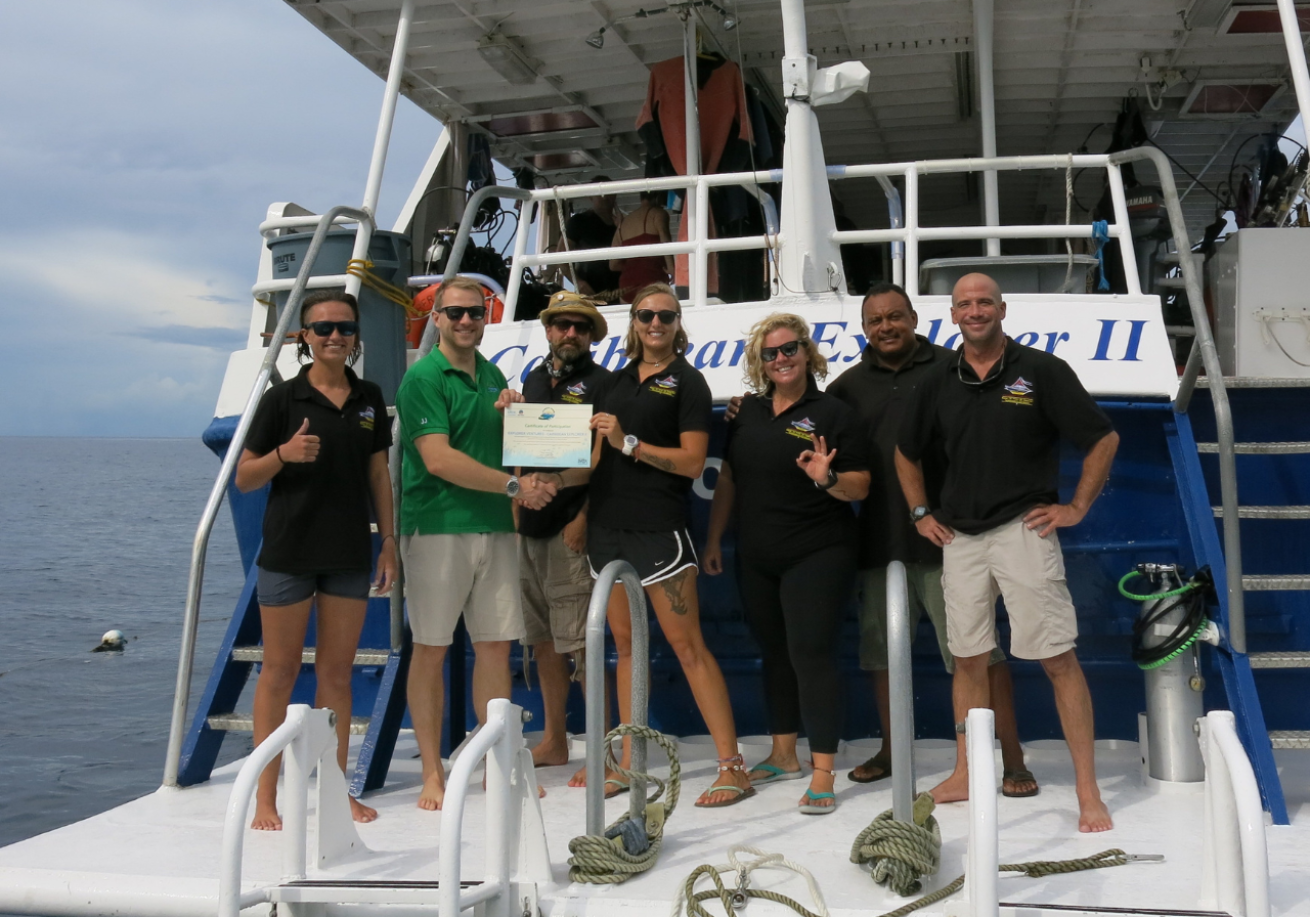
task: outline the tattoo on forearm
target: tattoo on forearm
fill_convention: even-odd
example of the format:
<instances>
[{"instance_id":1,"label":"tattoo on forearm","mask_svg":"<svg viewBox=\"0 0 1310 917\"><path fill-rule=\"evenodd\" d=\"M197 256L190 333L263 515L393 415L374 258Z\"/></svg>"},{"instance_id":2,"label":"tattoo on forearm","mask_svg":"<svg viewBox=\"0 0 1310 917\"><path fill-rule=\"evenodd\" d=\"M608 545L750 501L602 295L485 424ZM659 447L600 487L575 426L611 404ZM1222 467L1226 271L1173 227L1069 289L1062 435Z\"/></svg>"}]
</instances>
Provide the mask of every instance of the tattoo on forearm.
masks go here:
<instances>
[{"instance_id":1,"label":"tattoo on forearm","mask_svg":"<svg viewBox=\"0 0 1310 917\"><path fill-rule=\"evenodd\" d=\"M672 460L643 451L641 455L641 459L652 466L667 472L676 473L676 465Z\"/></svg>"},{"instance_id":2,"label":"tattoo on forearm","mask_svg":"<svg viewBox=\"0 0 1310 917\"><path fill-rule=\"evenodd\" d=\"M693 572L689 567L688 569L659 583L669 601L675 614L684 616L690 611L683 595L683 584Z\"/></svg>"}]
</instances>

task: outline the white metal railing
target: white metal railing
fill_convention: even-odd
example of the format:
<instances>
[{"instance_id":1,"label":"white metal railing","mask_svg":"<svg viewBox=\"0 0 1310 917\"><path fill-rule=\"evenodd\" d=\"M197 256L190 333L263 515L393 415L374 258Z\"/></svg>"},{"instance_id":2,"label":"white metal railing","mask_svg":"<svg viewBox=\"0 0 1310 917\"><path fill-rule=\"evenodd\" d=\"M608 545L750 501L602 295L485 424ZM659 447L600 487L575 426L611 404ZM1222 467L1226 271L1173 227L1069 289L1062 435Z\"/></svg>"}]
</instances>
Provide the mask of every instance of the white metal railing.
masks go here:
<instances>
[{"instance_id":1,"label":"white metal railing","mask_svg":"<svg viewBox=\"0 0 1310 917\"><path fill-rule=\"evenodd\" d=\"M966 750L969 778L969 831L965 861L965 883L963 893L967 913L972 917L995 917L999 912L997 883L999 866L999 850L995 754L994 712L987 708L973 708L968 711L966 718Z\"/></svg>"},{"instance_id":2,"label":"white metal railing","mask_svg":"<svg viewBox=\"0 0 1310 917\"><path fill-rule=\"evenodd\" d=\"M1212 711L1200 720L1200 744L1206 767L1205 792L1205 828L1203 839L1202 906L1221 910L1238 917L1270 917L1269 874L1264 815L1259 787L1253 769L1236 732L1235 715L1230 711Z\"/></svg>"},{"instance_id":3,"label":"white metal railing","mask_svg":"<svg viewBox=\"0 0 1310 917\"><path fill-rule=\"evenodd\" d=\"M914 701L909 602L905 565L900 561L891 561L886 570L886 615L888 658L888 676L890 684L890 722L887 726L892 742L892 806L894 819L909 823L911 819L916 786L913 749L914 733Z\"/></svg>"}]
</instances>

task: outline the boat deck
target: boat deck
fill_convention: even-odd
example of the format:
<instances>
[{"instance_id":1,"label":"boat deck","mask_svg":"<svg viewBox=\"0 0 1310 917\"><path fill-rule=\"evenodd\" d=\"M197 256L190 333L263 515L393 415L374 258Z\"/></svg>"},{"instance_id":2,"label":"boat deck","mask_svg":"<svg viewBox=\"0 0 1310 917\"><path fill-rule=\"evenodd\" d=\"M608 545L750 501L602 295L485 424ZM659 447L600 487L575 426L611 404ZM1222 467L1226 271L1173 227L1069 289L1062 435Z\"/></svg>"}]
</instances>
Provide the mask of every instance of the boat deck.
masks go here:
<instances>
[{"instance_id":1,"label":"boat deck","mask_svg":"<svg viewBox=\"0 0 1310 917\"><path fill-rule=\"evenodd\" d=\"M665 917L687 875L700 863L726 864L729 845L744 843L786 856L812 870L832 914L881 914L906 902L877 886L847 858L853 837L890 804L890 782L859 786L839 776L839 811L828 817L801 817L794 808L805 785L801 780L761 787L757 796L727 810L697 810L692 804L714 773L709 745L683 741L684 796L668 825L664 851L655 869L618 886L585 886L567 882L567 841L584 831L584 794L565 785L580 762L537 771L547 794L541 803L557 885L541 890L543 917L610 915ZM1028 747L1028 763L1043 786L1037 798L998 800L1001 862L1076 858L1116 846L1134 854L1161 853L1167 860L1041 879L1003 878L1000 885L1001 902L1069 908L1183 911L1199 909L1203 796L1198 788L1147 790L1135 742L1098 742L1098 770L1102 791L1117 823L1113 832L1097 835L1078 834L1071 764L1061 742L1037 742ZM95 904L76 913L123 913L117 903L146 894L158 895L158 914L187 915L214 912L223 815L239 761L218 771L207 784L183 790L162 790L82 822L0 849L0 913L22 904L16 888L66 888ZM387 787L366 798L381 813L376 822L358 827L368 852L312 878L436 881L440 815L416 809L420 771L412 738L401 737ZM1294 824L1268 828L1272 912L1276 915L1310 914L1310 756L1284 751L1279 759ZM955 803L936 810L943 837L942 870L924 890L939 888L962 872L967 833L968 805ZM280 875L281 835L250 831L246 839L244 876L248 888L277 882ZM483 841L482 792L472 788L465 818L464 878L481 879ZM945 741L915 743L920 788L931 786L951 769L954 751ZM753 886L775 889L809 905L805 881L791 873L771 869L753 874ZM839 754L839 767L846 771L871 752L856 742ZM611 819L629 804L623 795L609 803ZM777 906L756 901L750 912L772 912ZM955 898L923 910L942 914Z\"/></svg>"}]
</instances>

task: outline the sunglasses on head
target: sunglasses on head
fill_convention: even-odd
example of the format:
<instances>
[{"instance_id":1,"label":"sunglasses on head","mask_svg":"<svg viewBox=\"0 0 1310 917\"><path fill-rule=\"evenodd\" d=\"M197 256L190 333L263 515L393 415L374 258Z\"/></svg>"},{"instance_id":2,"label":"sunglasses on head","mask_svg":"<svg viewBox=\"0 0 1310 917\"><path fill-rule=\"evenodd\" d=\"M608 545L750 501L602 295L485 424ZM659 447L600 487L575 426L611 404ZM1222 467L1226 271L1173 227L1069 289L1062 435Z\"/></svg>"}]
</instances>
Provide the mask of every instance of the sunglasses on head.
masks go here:
<instances>
[{"instance_id":1,"label":"sunglasses on head","mask_svg":"<svg viewBox=\"0 0 1310 917\"><path fill-rule=\"evenodd\" d=\"M679 311L669 310L662 310L640 309L634 312L634 316L637 321L643 324L649 324L658 316L662 324L667 325L673 324L680 316Z\"/></svg>"},{"instance_id":2,"label":"sunglasses on head","mask_svg":"<svg viewBox=\"0 0 1310 917\"><path fill-rule=\"evenodd\" d=\"M764 347L761 351L761 360L766 363L771 363L775 361L779 354L789 358L795 356L799 350L802 343L798 340L794 340L775 347Z\"/></svg>"},{"instance_id":3,"label":"sunglasses on head","mask_svg":"<svg viewBox=\"0 0 1310 917\"><path fill-rule=\"evenodd\" d=\"M562 318L558 318L551 321L551 326L557 330L566 333L569 329L573 329L576 333L581 334L591 333L593 328L592 323L588 320L577 320Z\"/></svg>"},{"instance_id":4,"label":"sunglasses on head","mask_svg":"<svg viewBox=\"0 0 1310 917\"><path fill-rule=\"evenodd\" d=\"M318 321L310 322L303 326L305 330L311 330L319 337L329 337L335 330L345 337L351 337L358 334L359 322L352 320L346 321Z\"/></svg>"},{"instance_id":5,"label":"sunglasses on head","mask_svg":"<svg viewBox=\"0 0 1310 917\"><path fill-rule=\"evenodd\" d=\"M439 311L443 312L450 321L457 322L463 319L466 314L474 321L481 321L485 320L487 309L485 305L478 306L460 306L442 307Z\"/></svg>"}]
</instances>

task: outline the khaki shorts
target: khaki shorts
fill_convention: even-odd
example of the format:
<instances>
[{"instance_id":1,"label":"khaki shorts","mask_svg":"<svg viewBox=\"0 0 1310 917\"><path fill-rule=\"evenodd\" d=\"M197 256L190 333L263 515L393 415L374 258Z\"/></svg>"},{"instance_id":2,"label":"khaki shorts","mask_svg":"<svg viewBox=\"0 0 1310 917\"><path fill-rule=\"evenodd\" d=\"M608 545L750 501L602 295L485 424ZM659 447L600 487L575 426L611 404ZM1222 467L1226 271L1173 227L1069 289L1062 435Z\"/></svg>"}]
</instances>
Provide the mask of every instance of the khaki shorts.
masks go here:
<instances>
[{"instance_id":1,"label":"khaki shorts","mask_svg":"<svg viewBox=\"0 0 1310 917\"><path fill-rule=\"evenodd\" d=\"M1067 585L1062 554L1056 532L1044 538L1027 527L1022 516L978 536L956 532L953 541L944 548L943 585L946 606L949 650L956 656L977 656L996 648L995 602L998 595L1004 597L1011 625L1011 656L1034 660L1054 657L1073 648L1077 637L1076 614Z\"/></svg>"},{"instance_id":2,"label":"khaki shorts","mask_svg":"<svg viewBox=\"0 0 1310 917\"><path fill-rule=\"evenodd\" d=\"M525 634L521 609L516 535L512 533L461 533L403 536L400 540L404 564L408 613L415 643L432 646L450 646L458 619L463 615L468 635L474 643L517 640Z\"/></svg>"},{"instance_id":3,"label":"khaki shorts","mask_svg":"<svg viewBox=\"0 0 1310 917\"><path fill-rule=\"evenodd\" d=\"M867 671L884 671L888 669L886 601L886 567L876 567L860 572L861 600L859 613L860 641L859 657L861 669ZM954 672L954 658L948 647L945 601L942 588L942 565L923 563L905 563L909 601L911 642L917 633L922 616L926 614L932 624L945 669L949 674ZM1006 661L1006 656L998 647L992 651L989 665Z\"/></svg>"},{"instance_id":4,"label":"khaki shorts","mask_svg":"<svg viewBox=\"0 0 1310 917\"><path fill-rule=\"evenodd\" d=\"M562 654L572 653L585 647L586 617L593 585L585 554L574 552L564 542L563 533L547 538L521 537L519 541L519 565L525 633L523 644L533 646L553 640L555 652Z\"/></svg>"}]
</instances>

